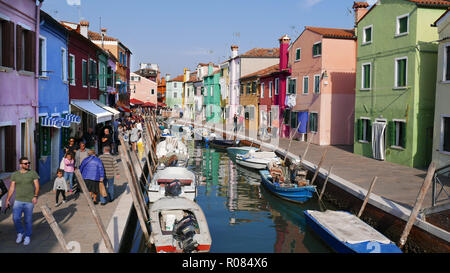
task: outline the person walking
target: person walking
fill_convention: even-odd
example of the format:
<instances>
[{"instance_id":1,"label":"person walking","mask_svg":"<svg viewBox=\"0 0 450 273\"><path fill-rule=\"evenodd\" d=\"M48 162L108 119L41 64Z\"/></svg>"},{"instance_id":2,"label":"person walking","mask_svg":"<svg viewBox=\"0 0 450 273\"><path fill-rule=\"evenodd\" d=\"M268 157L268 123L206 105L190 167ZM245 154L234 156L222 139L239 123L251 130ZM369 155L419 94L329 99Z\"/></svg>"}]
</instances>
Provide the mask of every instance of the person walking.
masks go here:
<instances>
[{"instance_id":1,"label":"person walking","mask_svg":"<svg viewBox=\"0 0 450 273\"><path fill-rule=\"evenodd\" d=\"M75 167L78 168L79 168L83 160L89 156L88 154L88 150L86 149L86 145L84 142L80 142L80 149L78 150L77 151L75 155Z\"/></svg>"},{"instance_id":2,"label":"person walking","mask_svg":"<svg viewBox=\"0 0 450 273\"><path fill-rule=\"evenodd\" d=\"M114 199L114 182L115 176L118 180L120 178L119 169L117 162L113 155L110 154L111 149L108 145L103 148L103 154L98 157L101 161L103 165L105 172L105 177L103 181L106 189L109 196L109 200L111 203ZM106 197L100 196L100 199L101 205L105 205L107 201Z\"/></svg>"},{"instance_id":3,"label":"person walking","mask_svg":"<svg viewBox=\"0 0 450 273\"><path fill-rule=\"evenodd\" d=\"M59 195L61 194L63 198L63 203L66 203L66 197L65 193L68 192L68 189L66 181L63 176L64 171L62 169L58 169L57 172L57 176L55 179L53 188L53 192L56 193L56 201L55 206L59 206Z\"/></svg>"},{"instance_id":4,"label":"person walking","mask_svg":"<svg viewBox=\"0 0 450 273\"><path fill-rule=\"evenodd\" d=\"M102 147L102 151L105 146L107 146L112 147L113 141L113 139L109 129L107 128L104 129L104 134L102 138L101 139Z\"/></svg>"},{"instance_id":5,"label":"person walking","mask_svg":"<svg viewBox=\"0 0 450 273\"><path fill-rule=\"evenodd\" d=\"M32 221L33 209L37 202L39 193L39 175L33 170L29 170L30 162L27 157L21 157L19 161L20 169L12 174L10 181L11 181L9 192L7 196L6 203L7 208L11 206L10 200L14 192L16 193L13 211L13 220L17 234L16 243L20 244L24 236L24 245L28 245L31 241L32 229ZM25 229L22 224L22 213L24 216Z\"/></svg>"},{"instance_id":6,"label":"person walking","mask_svg":"<svg viewBox=\"0 0 450 273\"><path fill-rule=\"evenodd\" d=\"M95 151L92 149L88 150L89 157L85 158L81 164L79 169L86 184L88 190L89 190L91 197L94 202L94 204L98 204L97 197L99 190L99 183L104 181L104 170L103 165L100 159L95 156Z\"/></svg>"},{"instance_id":7,"label":"person walking","mask_svg":"<svg viewBox=\"0 0 450 273\"><path fill-rule=\"evenodd\" d=\"M235 112L233 119L234 121L234 131L236 134L237 130L237 126L238 118Z\"/></svg>"},{"instance_id":8,"label":"person walking","mask_svg":"<svg viewBox=\"0 0 450 273\"><path fill-rule=\"evenodd\" d=\"M74 154L75 154L75 152L80 148L76 145L75 138L71 137L69 140L69 144L65 147L65 152L66 154L70 152Z\"/></svg>"},{"instance_id":9,"label":"person walking","mask_svg":"<svg viewBox=\"0 0 450 273\"><path fill-rule=\"evenodd\" d=\"M75 165L75 160L72 158L74 157L72 152L68 152L63 159L64 163L64 169L63 167L64 173L64 178L66 181L70 186L69 190L71 194L73 190L73 180Z\"/></svg>"},{"instance_id":10,"label":"person walking","mask_svg":"<svg viewBox=\"0 0 450 273\"><path fill-rule=\"evenodd\" d=\"M89 127L87 132L84 133L82 138L84 142L87 149L93 149L95 146L95 134L93 132L93 128Z\"/></svg>"},{"instance_id":11,"label":"person walking","mask_svg":"<svg viewBox=\"0 0 450 273\"><path fill-rule=\"evenodd\" d=\"M130 134L130 141L132 146L132 150L135 152L137 152L137 142L139 139L139 132L138 127L137 129L135 122L132 126L132 128Z\"/></svg>"}]
</instances>

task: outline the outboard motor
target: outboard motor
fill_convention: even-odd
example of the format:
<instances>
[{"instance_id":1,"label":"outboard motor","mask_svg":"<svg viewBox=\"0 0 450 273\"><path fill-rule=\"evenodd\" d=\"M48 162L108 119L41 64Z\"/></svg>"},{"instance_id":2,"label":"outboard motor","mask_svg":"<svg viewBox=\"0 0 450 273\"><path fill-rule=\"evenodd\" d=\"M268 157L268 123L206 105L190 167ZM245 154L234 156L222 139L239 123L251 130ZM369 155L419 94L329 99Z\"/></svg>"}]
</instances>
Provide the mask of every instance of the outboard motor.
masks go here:
<instances>
[{"instance_id":1,"label":"outboard motor","mask_svg":"<svg viewBox=\"0 0 450 273\"><path fill-rule=\"evenodd\" d=\"M181 193L181 184L179 180L177 179L175 179L175 180L169 183L166 187L165 192L165 196L173 196L171 197L179 196Z\"/></svg>"},{"instance_id":2,"label":"outboard motor","mask_svg":"<svg viewBox=\"0 0 450 273\"><path fill-rule=\"evenodd\" d=\"M180 243L180 248L186 253L190 253L197 249L199 244L193 238L196 233L196 229L198 228L198 224L196 220L192 215L189 215L184 217L179 221L175 223L173 231L173 235L176 240Z\"/></svg>"}]
</instances>

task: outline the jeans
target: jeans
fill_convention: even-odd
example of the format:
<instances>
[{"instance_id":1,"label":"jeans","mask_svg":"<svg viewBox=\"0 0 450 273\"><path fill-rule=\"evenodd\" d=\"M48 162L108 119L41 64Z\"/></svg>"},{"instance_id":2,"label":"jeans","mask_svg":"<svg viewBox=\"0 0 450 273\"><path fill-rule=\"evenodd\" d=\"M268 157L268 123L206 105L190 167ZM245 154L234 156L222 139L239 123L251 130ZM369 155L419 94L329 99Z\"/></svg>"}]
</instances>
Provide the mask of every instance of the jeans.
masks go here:
<instances>
[{"instance_id":1,"label":"jeans","mask_svg":"<svg viewBox=\"0 0 450 273\"><path fill-rule=\"evenodd\" d=\"M114 178L107 178L105 177L103 181L104 184L107 192L111 201L114 199ZM106 197L104 197L100 195L100 201L101 203L105 203L107 202Z\"/></svg>"},{"instance_id":2,"label":"jeans","mask_svg":"<svg viewBox=\"0 0 450 273\"><path fill-rule=\"evenodd\" d=\"M70 183L70 190L74 189L73 188L73 174L75 173L71 172L64 172L64 179L67 181L65 182L69 181Z\"/></svg>"},{"instance_id":3,"label":"jeans","mask_svg":"<svg viewBox=\"0 0 450 273\"><path fill-rule=\"evenodd\" d=\"M13 219L16 231L18 233L24 234L26 236L30 237L32 233L32 219L34 204L32 203L15 200L13 210ZM25 231L24 232L24 228L22 224L22 214L24 214Z\"/></svg>"}]
</instances>

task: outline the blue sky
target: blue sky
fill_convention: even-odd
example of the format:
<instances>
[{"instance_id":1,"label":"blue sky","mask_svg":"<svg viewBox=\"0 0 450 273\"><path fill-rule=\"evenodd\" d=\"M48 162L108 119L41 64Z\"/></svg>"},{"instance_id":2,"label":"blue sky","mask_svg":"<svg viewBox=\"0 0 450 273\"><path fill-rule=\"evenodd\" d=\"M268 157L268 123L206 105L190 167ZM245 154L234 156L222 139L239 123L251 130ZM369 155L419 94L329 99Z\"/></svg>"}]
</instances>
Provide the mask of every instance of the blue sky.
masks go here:
<instances>
[{"instance_id":1,"label":"blue sky","mask_svg":"<svg viewBox=\"0 0 450 273\"><path fill-rule=\"evenodd\" d=\"M218 63L229 57L231 44L239 44L239 54L256 47L279 47L278 38L287 33L293 41L300 35L305 26L344 28L353 28L354 16L350 11L354 1L350 0L193 0L187 1L173 0L44 0L42 9L59 21L63 20L77 22L81 20L89 20L89 30L99 32L101 19L101 27L107 28L107 35L117 38L132 51L131 65L132 71L137 70L139 62L159 63L162 75L169 73L173 76L182 75L184 67L192 69L200 62L210 62Z\"/></svg>"}]
</instances>

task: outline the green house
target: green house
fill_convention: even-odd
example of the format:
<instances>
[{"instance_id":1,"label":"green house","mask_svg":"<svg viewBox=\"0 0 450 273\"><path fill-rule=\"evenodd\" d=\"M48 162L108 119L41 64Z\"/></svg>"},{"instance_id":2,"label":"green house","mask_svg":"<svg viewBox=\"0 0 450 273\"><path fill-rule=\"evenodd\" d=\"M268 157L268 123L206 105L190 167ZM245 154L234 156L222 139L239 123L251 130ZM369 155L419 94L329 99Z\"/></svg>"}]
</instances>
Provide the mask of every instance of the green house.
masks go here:
<instances>
[{"instance_id":1,"label":"green house","mask_svg":"<svg viewBox=\"0 0 450 273\"><path fill-rule=\"evenodd\" d=\"M438 33L431 25L450 6L450 2L440 1L392 0L380 0L364 15L360 19L357 24L357 70L356 81L354 153L377 159L384 160L412 167L420 168L427 167L431 161L435 96Z\"/></svg>"},{"instance_id":2,"label":"green house","mask_svg":"<svg viewBox=\"0 0 450 273\"><path fill-rule=\"evenodd\" d=\"M214 70L213 64L208 66L208 75L203 78L203 85L204 89L203 96L203 105L206 118L206 122L218 123L222 121L221 103L220 74L220 70Z\"/></svg>"}]
</instances>

